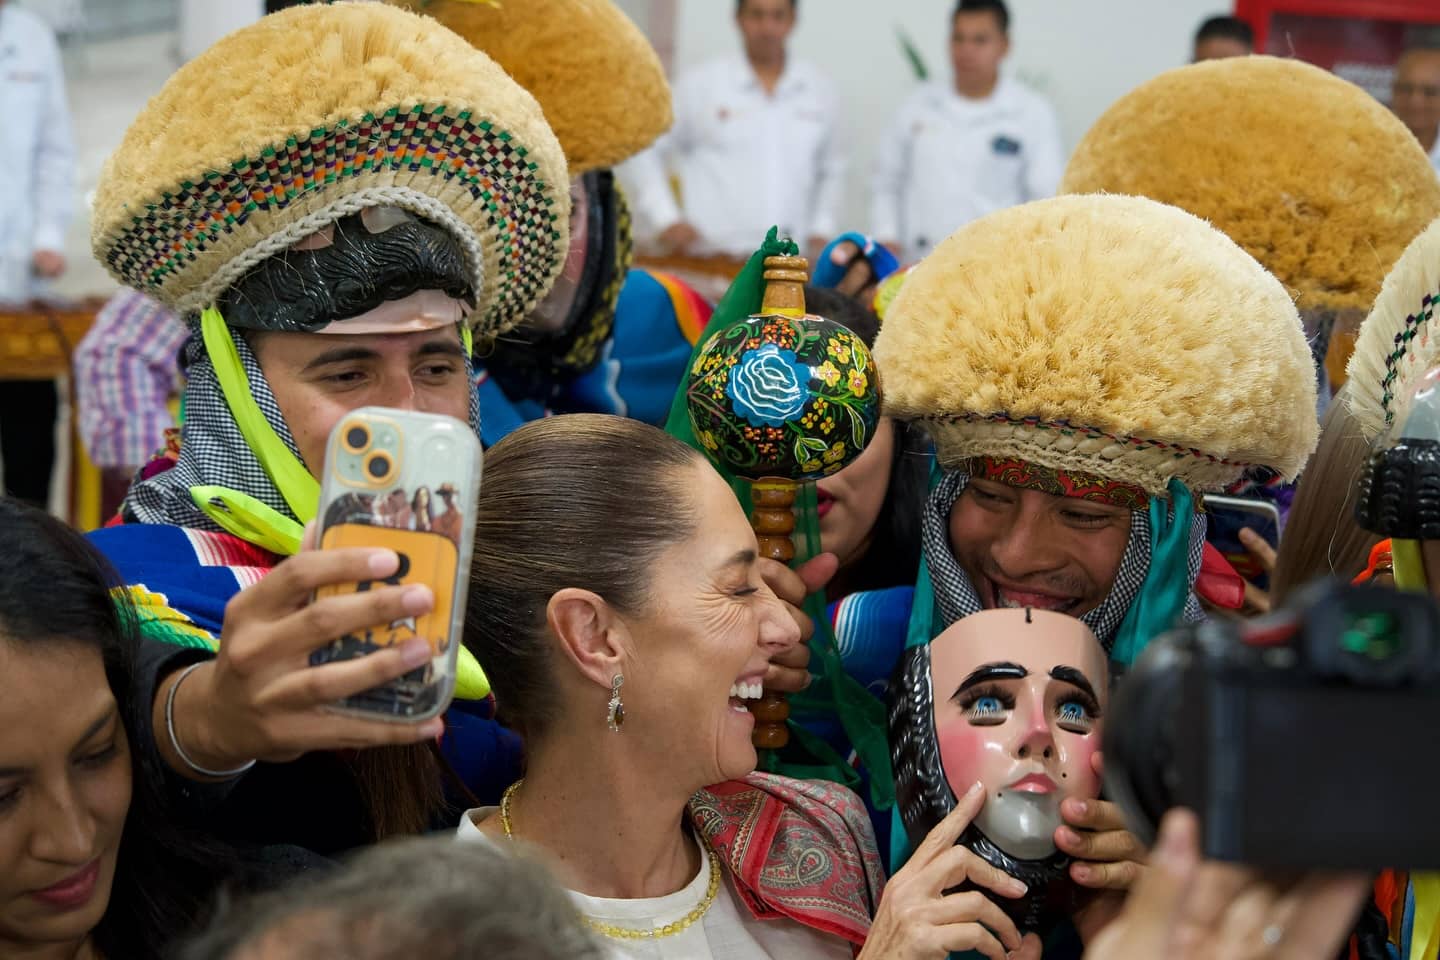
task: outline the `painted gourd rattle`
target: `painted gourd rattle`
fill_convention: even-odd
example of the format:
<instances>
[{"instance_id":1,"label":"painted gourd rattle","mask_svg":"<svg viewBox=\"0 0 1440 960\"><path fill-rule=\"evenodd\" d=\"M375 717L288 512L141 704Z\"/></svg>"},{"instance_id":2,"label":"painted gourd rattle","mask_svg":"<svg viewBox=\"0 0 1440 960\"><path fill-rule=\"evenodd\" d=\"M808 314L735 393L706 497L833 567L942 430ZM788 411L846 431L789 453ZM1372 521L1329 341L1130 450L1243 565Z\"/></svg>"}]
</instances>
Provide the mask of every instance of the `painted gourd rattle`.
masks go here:
<instances>
[{"instance_id":1,"label":"painted gourd rattle","mask_svg":"<svg viewBox=\"0 0 1440 960\"><path fill-rule=\"evenodd\" d=\"M789 564L795 557L793 506L801 485L834 474L856 458L872 440L881 408L878 375L868 349L852 331L835 321L807 313L803 289L808 277L808 263L803 257L777 256L764 260L765 289L760 311L716 332L704 345L690 372L686 391L689 416L697 440L719 466L751 483L753 511L750 517L762 555ZM751 707L756 719L754 742L758 748L780 748L788 742L788 706L782 694L769 690Z\"/></svg>"}]
</instances>

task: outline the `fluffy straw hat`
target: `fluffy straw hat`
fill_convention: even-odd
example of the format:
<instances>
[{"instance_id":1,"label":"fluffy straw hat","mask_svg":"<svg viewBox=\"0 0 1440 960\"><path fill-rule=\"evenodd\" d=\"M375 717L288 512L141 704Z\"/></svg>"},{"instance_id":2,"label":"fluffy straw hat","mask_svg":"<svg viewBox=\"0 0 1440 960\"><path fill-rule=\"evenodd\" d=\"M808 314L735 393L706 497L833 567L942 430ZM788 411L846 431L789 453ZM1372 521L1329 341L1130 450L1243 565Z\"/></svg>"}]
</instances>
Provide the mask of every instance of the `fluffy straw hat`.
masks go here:
<instances>
[{"instance_id":1,"label":"fluffy straw hat","mask_svg":"<svg viewBox=\"0 0 1440 960\"><path fill-rule=\"evenodd\" d=\"M1225 236L1189 213L1139 197L1071 196L1025 204L977 220L948 238L914 269L888 312L874 349L885 390L885 413L923 422L935 438L941 465L955 467L976 456L1014 457L1048 467L1130 483L1163 497L1172 476L1197 491L1223 489L1253 465L1265 465L1289 477L1297 474L1317 441L1316 390L1310 355L1296 310L1281 284Z\"/></svg>"},{"instance_id":2,"label":"fluffy straw hat","mask_svg":"<svg viewBox=\"0 0 1440 960\"><path fill-rule=\"evenodd\" d=\"M568 175L563 154L535 99L465 40L427 18L373 2L293 7L231 34L176 72L138 117L105 167L96 195L92 244L96 256L117 279L184 313L203 309L253 266L339 218L371 206L398 206L451 231L465 251L478 304L471 317L479 334L494 334L517 324L548 290L563 263L568 240Z\"/></svg>"},{"instance_id":3,"label":"fluffy straw hat","mask_svg":"<svg viewBox=\"0 0 1440 960\"><path fill-rule=\"evenodd\" d=\"M1440 363L1440 341L1432 324L1440 310L1440 220L1435 221L1409 245L1386 279L1372 311L1362 325L1347 371L1349 380L1351 414L1372 441L1395 421L1403 424L1423 374Z\"/></svg>"},{"instance_id":4,"label":"fluffy straw hat","mask_svg":"<svg viewBox=\"0 0 1440 960\"><path fill-rule=\"evenodd\" d=\"M1302 310L1370 309L1384 277L1407 244L1440 212L1440 181L1411 131L1370 94L1326 71L1298 61L1254 56L1205 62L1166 72L1121 98L1091 128L1072 155L1060 189L1066 193L1106 192L1144 196L1177 206L1213 223L1286 284Z\"/></svg>"},{"instance_id":5,"label":"fluffy straw hat","mask_svg":"<svg viewBox=\"0 0 1440 960\"><path fill-rule=\"evenodd\" d=\"M565 153L572 176L615 165L642 150L668 129L672 122L671 95L660 61L645 36L612 0L388 0L436 18L491 57L538 100Z\"/></svg>"}]
</instances>

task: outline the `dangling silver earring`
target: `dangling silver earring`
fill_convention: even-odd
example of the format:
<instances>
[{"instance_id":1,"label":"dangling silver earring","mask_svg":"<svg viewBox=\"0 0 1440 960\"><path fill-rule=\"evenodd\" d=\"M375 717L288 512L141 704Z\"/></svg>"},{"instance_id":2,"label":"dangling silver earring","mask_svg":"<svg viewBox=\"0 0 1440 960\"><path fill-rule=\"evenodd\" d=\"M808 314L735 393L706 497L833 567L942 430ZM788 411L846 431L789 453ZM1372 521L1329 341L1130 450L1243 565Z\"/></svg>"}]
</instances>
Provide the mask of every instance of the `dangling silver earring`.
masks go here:
<instances>
[{"instance_id":1,"label":"dangling silver earring","mask_svg":"<svg viewBox=\"0 0 1440 960\"><path fill-rule=\"evenodd\" d=\"M607 724L612 732L618 733L625 720L625 713L620 693L624 680L623 674L618 673L612 678L611 695L608 705Z\"/></svg>"}]
</instances>

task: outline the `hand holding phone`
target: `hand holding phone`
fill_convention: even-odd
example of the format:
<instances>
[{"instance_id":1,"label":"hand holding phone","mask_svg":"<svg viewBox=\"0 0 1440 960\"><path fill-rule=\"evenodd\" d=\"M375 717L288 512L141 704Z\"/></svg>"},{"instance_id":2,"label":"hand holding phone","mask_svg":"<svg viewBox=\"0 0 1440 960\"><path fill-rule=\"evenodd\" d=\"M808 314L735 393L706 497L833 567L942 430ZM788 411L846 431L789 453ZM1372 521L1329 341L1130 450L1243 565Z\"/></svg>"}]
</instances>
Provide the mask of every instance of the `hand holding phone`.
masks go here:
<instances>
[{"instance_id":1,"label":"hand holding phone","mask_svg":"<svg viewBox=\"0 0 1440 960\"><path fill-rule=\"evenodd\" d=\"M253 760L281 763L313 750L375 747L420 742L437 737L443 728L440 719L404 725L357 717L337 717L330 705L395 679L431 659L426 643L403 644L363 660L314 668L309 665L311 652L337 634L363 629L366 624L428 613L435 602L428 589L387 587L361 595L352 593L310 602L317 588L367 577L385 579L398 567L398 557L385 550L353 549L322 552L309 549L284 561L262 580L240 592L228 603L216 659L202 664L177 692L173 706L174 734L194 761L211 770L231 770ZM156 730L163 730L168 689L180 677L178 669L164 680L154 700ZM192 776L191 768L168 755L167 762L181 775ZM168 741L161 735L156 741L164 753Z\"/></svg>"}]
</instances>

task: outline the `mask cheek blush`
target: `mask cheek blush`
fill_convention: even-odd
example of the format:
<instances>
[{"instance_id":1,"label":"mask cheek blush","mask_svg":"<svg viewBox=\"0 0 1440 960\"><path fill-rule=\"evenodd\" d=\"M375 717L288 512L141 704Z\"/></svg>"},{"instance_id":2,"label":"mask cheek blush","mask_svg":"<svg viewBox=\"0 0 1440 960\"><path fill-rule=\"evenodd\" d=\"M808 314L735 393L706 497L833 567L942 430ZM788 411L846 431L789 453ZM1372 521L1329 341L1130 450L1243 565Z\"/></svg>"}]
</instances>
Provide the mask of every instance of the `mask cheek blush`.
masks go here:
<instances>
[{"instance_id":1,"label":"mask cheek blush","mask_svg":"<svg viewBox=\"0 0 1440 960\"><path fill-rule=\"evenodd\" d=\"M1100 734L1096 731L1083 736L1059 731L1057 745L1060 752L1060 769L1065 774L1061 786L1062 792L1067 796L1090 798L1100 796L1101 778L1093 771L1092 758L1100 746Z\"/></svg>"},{"instance_id":2,"label":"mask cheek blush","mask_svg":"<svg viewBox=\"0 0 1440 960\"><path fill-rule=\"evenodd\" d=\"M994 739L996 727L977 727L960 717L937 722L937 737L941 759L947 781L957 797L962 795L977 781L982 780L991 787L991 780L985 776L987 744Z\"/></svg>"}]
</instances>

